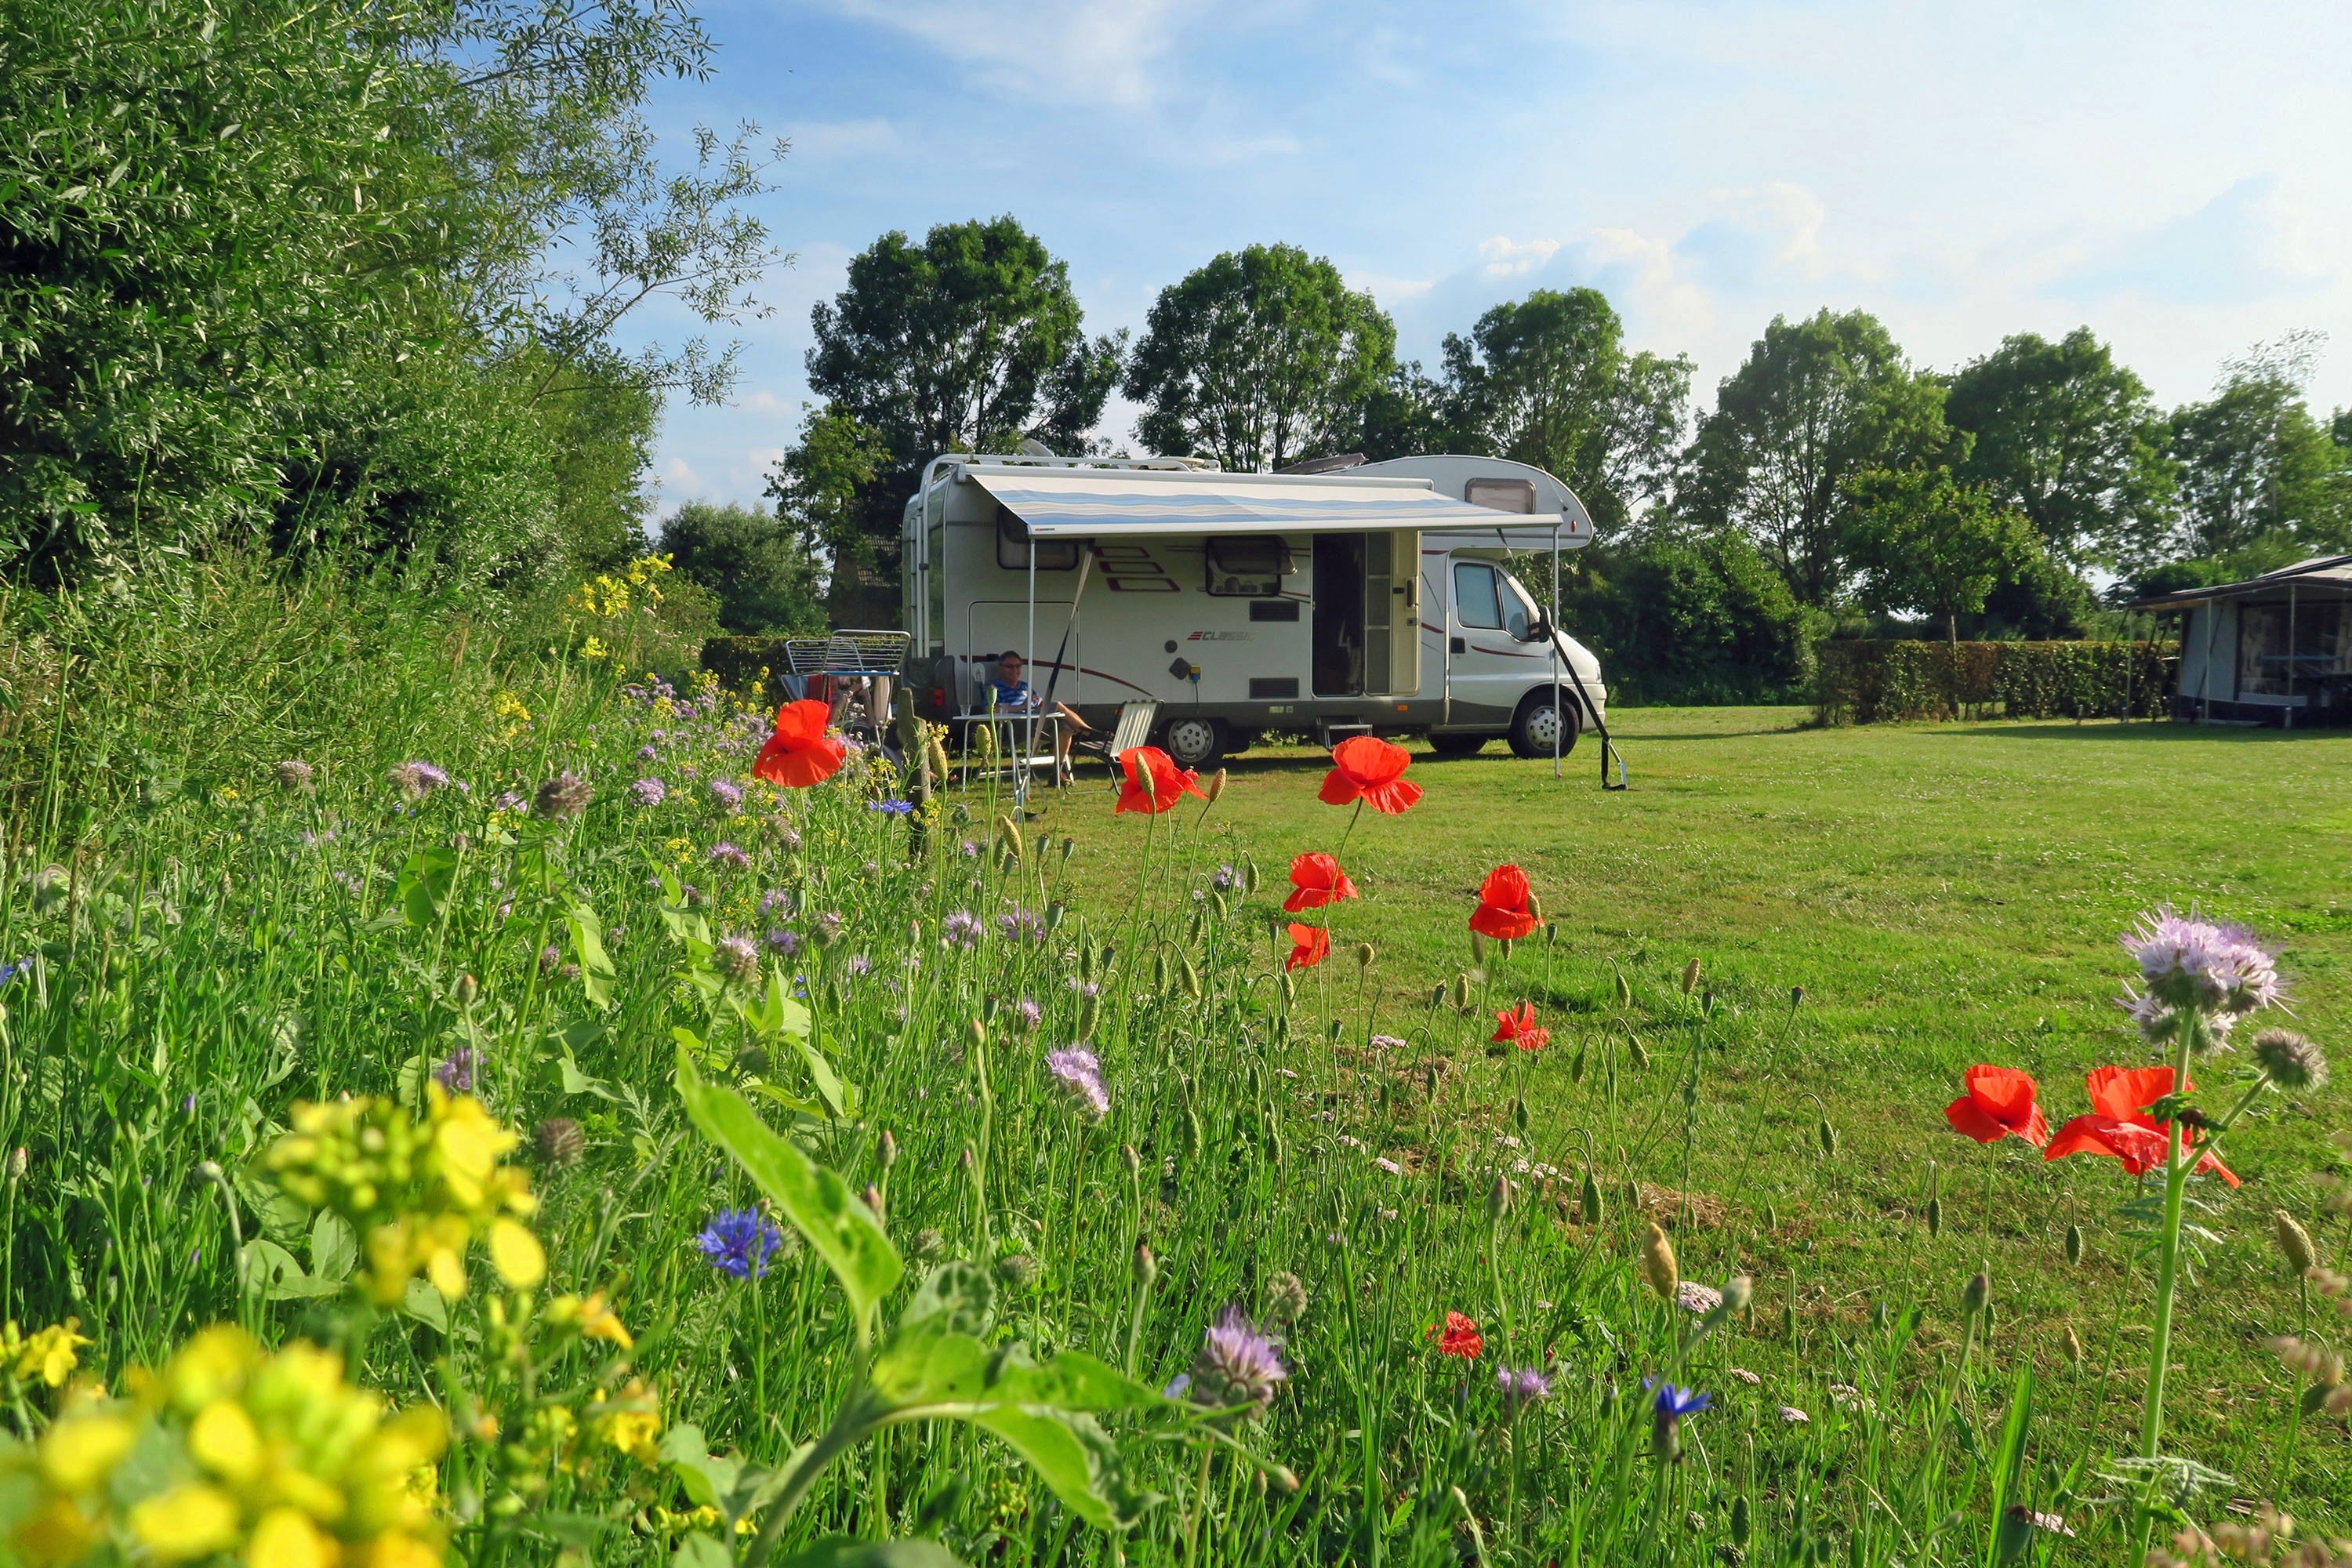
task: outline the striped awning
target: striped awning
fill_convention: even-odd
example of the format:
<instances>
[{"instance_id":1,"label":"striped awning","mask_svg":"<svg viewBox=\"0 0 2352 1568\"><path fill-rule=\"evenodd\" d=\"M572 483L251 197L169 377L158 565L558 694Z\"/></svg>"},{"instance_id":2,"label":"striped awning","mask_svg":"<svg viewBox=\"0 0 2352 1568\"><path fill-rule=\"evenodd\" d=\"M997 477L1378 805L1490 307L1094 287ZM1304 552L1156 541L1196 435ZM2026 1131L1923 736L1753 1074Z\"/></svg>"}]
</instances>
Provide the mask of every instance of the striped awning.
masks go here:
<instances>
[{"instance_id":1,"label":"striped awning","mask_svg":"<svg viewBox=\"0 0 2352 1568\"><path fill-rule=\"evenodd\" d=\"M1024 521L1033 537L1347 532L1409 529L1449 532L1472 529L1513 534L1523 547L1534 547L1559 529L1564 542L1577 530L1556 514L1514 515L1441 496L1425 479L1230 474L1199 471L1034 468L970 465L961 472Z\"/></svg>"}]
</instances>

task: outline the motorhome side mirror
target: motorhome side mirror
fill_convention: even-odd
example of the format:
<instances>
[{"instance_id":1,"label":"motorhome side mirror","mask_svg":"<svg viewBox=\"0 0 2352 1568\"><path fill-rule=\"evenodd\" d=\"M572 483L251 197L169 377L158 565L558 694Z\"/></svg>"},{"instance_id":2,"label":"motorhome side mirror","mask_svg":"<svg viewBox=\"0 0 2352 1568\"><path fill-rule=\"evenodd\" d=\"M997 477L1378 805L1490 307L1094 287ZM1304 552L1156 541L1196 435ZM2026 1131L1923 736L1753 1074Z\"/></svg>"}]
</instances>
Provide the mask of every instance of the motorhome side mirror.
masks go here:
<instances>
[{"instance_id":1,"label":"motorhome side mirror","mask_svg":"<svg viewBox=\"0 0 2352 1568\"><path fill-rule=\"evenodd\" d=\"M1524 640L1530 641L1549 641L1553 635L1553 629L1546 619L1538 617L1531 625Z\"/></svg>"}]
</instances>

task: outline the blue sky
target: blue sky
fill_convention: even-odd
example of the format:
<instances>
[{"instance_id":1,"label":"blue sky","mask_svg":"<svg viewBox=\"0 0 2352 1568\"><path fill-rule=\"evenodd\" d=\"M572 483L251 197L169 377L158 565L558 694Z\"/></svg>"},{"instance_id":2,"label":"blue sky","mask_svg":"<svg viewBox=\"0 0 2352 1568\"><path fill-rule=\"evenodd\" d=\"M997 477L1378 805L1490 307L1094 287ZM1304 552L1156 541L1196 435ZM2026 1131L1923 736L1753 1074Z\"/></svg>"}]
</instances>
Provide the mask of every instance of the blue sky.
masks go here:
<instances>
[{"instance_id":1,"label":"blue sky","mask_svg":"<svg viewBox=\"0 0 2352 1568\"><path fill-rule=\"evenodd\" d=\"M670 410L655 462L662 500L756 500L808 396L803 372L810 305L841 288L847 258L882 232L1011 211L1066 261L1092 331L1139 325L1157 290L1223 249L1283 240L1327 256L1397 318L1402 353L1433 364L1444 333L1536 287L1600 286L1623 313L1633 345L1693 355L1701 408L1773 314L1863 307L1880 315L1918 363L1947 368L1990 349L2005 332L2093 327L2171 404L2202 395L2224 358L2296 328L2328 332L2310 388L2323 407L2352 402L2352 102L2339 79L2352 48L2352 5L1980 0L1978 4L1318 4L1311 0L716 0L703 13L720 50L714 79L665 89L652 107L666 145L684 147L694 125L753 121L793 144L758 212L793 258L760 289L772 313L742 326L744 375L729 407ZM674 338L688 327L656 308L631 330ZM1133 410L1114 401L1106 433L1130 441Z\"/></svg>"}]
</instances>

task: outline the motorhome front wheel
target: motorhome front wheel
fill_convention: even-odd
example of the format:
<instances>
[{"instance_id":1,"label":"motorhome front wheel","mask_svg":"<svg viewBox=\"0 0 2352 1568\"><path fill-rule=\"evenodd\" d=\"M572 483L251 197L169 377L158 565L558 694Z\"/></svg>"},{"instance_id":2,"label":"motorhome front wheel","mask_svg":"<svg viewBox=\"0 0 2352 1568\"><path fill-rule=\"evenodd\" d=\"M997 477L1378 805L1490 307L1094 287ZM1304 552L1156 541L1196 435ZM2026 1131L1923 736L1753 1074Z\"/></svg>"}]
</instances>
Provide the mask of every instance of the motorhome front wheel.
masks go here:
<instances>
[{"instance_id":1,"label":"motorhome front wheel","mask_svg":"<svg viewBox=\"0 0 2352 1568\"><path fill-rule=\"evenodd\" d=\"M1513 752L1523 760L1553 756L1556 740L1559 755L1573 751L1580 728L1574 698L1563 695L1561 701L1566 712L1565 726L1561 721L1561 711L1554 706L1551 691L1547 689L1529 693L1520 703L1507 737Z\"/></svg>"},{"instance_id":2,"label":"motorhome front wheel","mask_svg":"<svg viewBox=\"0 0 2352 1568\"><path fill-rule=\"evenodd\" d=\"M1186 716L1169 721L1163 732L1163 747L1180 766L1202 772L1215 766L1224 751L1223 722L1211 718Z\"/></svg>"}]
</instances>

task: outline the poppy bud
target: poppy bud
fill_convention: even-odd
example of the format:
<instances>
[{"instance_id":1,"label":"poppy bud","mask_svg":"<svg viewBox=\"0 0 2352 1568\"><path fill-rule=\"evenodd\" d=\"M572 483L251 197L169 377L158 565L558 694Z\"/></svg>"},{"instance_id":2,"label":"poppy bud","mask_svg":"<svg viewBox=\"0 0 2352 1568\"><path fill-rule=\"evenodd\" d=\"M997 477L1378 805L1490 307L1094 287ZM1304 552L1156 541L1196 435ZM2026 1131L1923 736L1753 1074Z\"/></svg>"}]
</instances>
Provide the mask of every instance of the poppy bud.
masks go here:
<instances>
[{"instance_id":1,"label":"poppy bud","mask_svg":"<svg viewBox=\"0 0 2352 1568\"><path fill-rule=\"evenodd\" d=\"M1589 1168L1584 1173L1580 1196L1580 1217L1587 1226L1598 1226L1605 1219L1605 1205L1601 1188Z\"/></svg>"},{"instance_id":2,"label":"poppy bud","mask_svg":"<svg viewBox=\"0 0 2352 1568\"><path fill-rule=\"evenodd\" d=\"M1942 1204L1939 1196L1930 1198L1926 1205L1925 1217L1927 1231L1931 1238L1940 1236L1942 1222Z\"/></svg>"},{"instance_id":3,"label":"poppy bud","mask_svg":"<svg viewBox=\"0 0 2352 1568\"><path fill-rule=\"evenodd\" d=\"M1272 1478L1273 1483L1286 1494L1295 1493L1299 1488L1299 1481L1296 1474L1287 1466L1276 1465L1267 1472Z\"/></svg>"},{"instance_id":4,"label":"poppy bud","mask_svg":"<svg viewBox=\"0 0 2352 1568\"><path fill-rule=\"evenodd\" d=\"M1688 997L1696 988L1700 973L1700 961L1694 956L1686 964L1681 976L1681 991L1684 997Z\"/></svg>"},{"instance_id":5,"label":"poppy bud","mask_svg":"<svg viewBox=\"0 0 2352 1568\"><path fill-rule=\"evenodd\" d=\"M1066 916L1066 906L1061 900L1055 900L1047 904L1044 916L1044 927L1049 932L1056 930Z\"/></svg>"},{"instance_id":6,"label":"poppy bud","mask_svg":"<svg viewBox=\"0 0 2352 1568\"><path fill-rule=\"evenodd\" d=\"M1969 1278L1964 1286L1962 1300L1964 1311L1971 1316L1985 1312L1990 1305L1991 1297L1991 1283L1988 1271L1982 1268Z\"/></svg>"},{"instance_id":7,"label":"poppy bud","mask_svg":"<svg viewBox=\"0 0 2352 1568\"><path fill-rule=\"evenodd\" d=\"M1545 923L1539 898L1531 891L1527 900L1527 909L1529 915L1538 926Z\"/></svg>"},{"instance_id":8,"label":"poppy bud","mask_svg":"<svg viewBox=\"0 0 2352 1568\"><path fill-rule=\"evenodd\" d=\"M1159 1270L1155 1254L1146 1242L1139 1240L1136 1244L1132 1257L1132 1276L1138 1286L1148 1286L1155 1280Z\"/></svg>"},{"instance_id":9,"label":"poppy bud","mask_svg":"<svg viewBox=\"0 0 2352 1568\"><path fill-rule=\"evenodd\" d=\"M1490 1221L1498 1222L1507 1215L1510 1205L1511 1189L1508 1178L1498 1171L1489 1190L1486 1207Z\"/></svg>"},{"instance_id":10,"label":"poppy bud","mask_svg":"<svg viewBox=\"0 0 2352 1568\"><path fill-rule=\"evenodd\" d=\"M1776 1205L1768 1201L1763 1209L1763 1219L1764 1228L1768 1233L1777 1231L1779 1224Z\"/></svg>"},{"instance_id":11,"label":"poppy bud","mask_svg":"<svg viewBox=\"0 0 2352 1568\"><path fill-rule=\"evenodd\" d=\"M1470 951L1474 966L1482 966L1486 960L1486 943L1484 936L1479 931L1472 931L1470 934Z\"/></svg>"},{"instance_id":12,"label":"poppy bud","mask_svg":"<svg viewBox=\"0 0 2352 1568\"><path fill-rule=\"evenodd\" d=\"M1221 795L1227 782L1228 771L1221 766L1210 778L1203 791L1207 804L1213 805Z\"/></svg>"},{"instance_id":13,"label":"poppy bud","mask_svg":"<svg viewBox=\"0 0 2352 1568\"><path fill-rule=\"evenodd\" d=\"M959 1167L961 1172L968 1174L973 1171L976 1162L975 1152L970 1145L966 1145L961 1152L959 1161Z\"/></svg>"},{"instance_id":14,"label":"poppy bud","mask_svg":"<svg viewBox=\"0 0 2352 1568\"><path fill-rule=\"evenodd\" d=\"M1452 987L1454 1005L1458 1009L1465 1011L1470 1007L1471 984L1467 973L1457 973Z\"/></svg>"},{"instance_id":15,"label":"poppy bud","mask_svg":"<svg viewBox=\"0 0 2352 1568\"><path fill-rule=\"evenodd\" d=\"M880 1135L877 1147L877 1159L882 1169L887 1172L895 1165L898 1156L898 1146L893 1133L886 1128Z\"/></svg>"},{"instance_id":16,"label":"poppy bud","mask_svg":"<svg viewBox=\"0 0 2352 1568\"><path fill-rule=\"evenodd\" d=\"M1007 858L1016 862L1024 858L1025 847L1023 834L1019 825L1010 815L999 816L997 824L999 837Z\"/></svg>"},{"instance_id":17,"label":"poppy bud","mask_svg":"<svg viewBox=\"0 0 2352 1568\"><path fill-rule=\"evenodd\" d=\"M1199 1158L1205 1142L1205 1136L1198 1112L1188 1101L1184 1110L1184 1152L1188 1158Z\"/></svg>"},{"instance_id":18,"label":"poppy bud","mask_svg":"<svg viewBox=\"0 0 2352 1568\"><path fill-rule=\"evenodd\" d=\"M1154 952L1152 974L1152 990L1156 993L1163 993L1170 989L1170 974L1165 952Z\"/></svg>"},{"instance_id":19,"label":"poppy bud","mask_svg":"<svg viewBox=\"0 0 2352 1568\"><path fill-rule=\"evenodd\" d=\"M1793 1300L1784 1303L1782 1318L1782 1337L1793 1346L1797 1337L1797 1316Z\"/></svg>"},{"instance_id":20,"label":"poppy bud","mask_svg":"<svg viewBox=\"0 0 2352 1568\"><path fill-rule=\"evenodd\" d=\"M1671 1302L1675 1299L1680 1281L1677 1258L1671 1241L1662 1228L1654 1222L1648 1226L1648 1236L1639 1262L1643 1279L1662 1300Z\"/></svg>"},{"instance_id":21,"label":"poppy bud","mask_svg":"<svg viewBox=\"0 0 2352 1568\"><path fill-rule=\"evenodd\" d=\"M950 767L950 760L944 746L937 737L929 739L926 751L927 758L933 779L936 783L943 785L949 778Z\"/></svg>"},{"instance_id":22,"label":"poppy bud","mask_svg":"<svg viewBox=\"0 0 2352 1568\"><path fill-rule=\"evenodd\" d=\"M1586 1069L1589 1043L1580 1041L1578 1049L1571 1060L1570 1075L1572 1083L1580 1083Z\"/></svg>"},{"instance_id":23,"label":"poppy bud","mask_svg":"<svg viewBox=\"0 0 2352 1568\"><path fill-rule=\"evenodd\" d=\"M1637 1070L1645 1070L1650 1060L1648 1052L1638 1037L1629 1037L1629 1054L1632 1065Z\"/></svg>"},{"instance_id":24,"label":"poppy bud","mask_svg":"<svg viewBox=\"0 0 2352 1568\"><path fill-rule=\"evenodd\" d=\"M1186 994L1197 999L1202 994L1202 983L1198 970L1188 957L1179 957L1179 966L1181 986Z\"/></svg>"},{"instance_id":25,"label":"poppy bud","mask_svg":"<svg viewBox=\"0 0 2352 1568\"><path fill-rule=\"evenodd\" d=\"M197 1163L193 1172L199 1179L218 1184L225 1179L225 1169L215 1161L207 1160ZM25 1149L20 1146L11 1153L9 1173L11 1180L23 1176L26 1163Z\"/></svg>"},{"instance_id":26,"label":"poppy bud","mask_svg":"<svg viewBox=\"0 0 2352 1568\"><path fill-rule=\"evenodd\" d=\"M1099 1021L1100 1001L1098 996L1088 995L1081 1000L1078 1015L1078 1033L1081 1037L1087 1037L1095 1034Z\"/></svg>"},{"instance_id":27,"label":"poppy bud","mask_svg":"<svg viewBox=\"0 0 2352 1568\"><path fill-rule=\"evenodd\" d=\"M2070 1265L2079 1265L2084 1256L2086 1245L2084 1233L2079 1224L2070 1224L2065 1236L2064 1249L2066 1258Z\"/></svg>"},{"instance_id":28,"label":"poppy bud","mask_svg":"<svg viewBox=\"0 0 2352 1568\"><path fill-rule=\"evenodd\" d=\"M2062 1348L2070 1363L2079 1365L2084 1357L2084 1349L2074 1326L2069 1322L2062 1326L2061 1342Z\"/></svg>"},{"instance_id":29,"label":"poppy bud","mask_svg":"<svg viewBox=\"0 0 2352 1568\"><path fill-rule=\"evenodd\" d=\"M471 973L465 973L459 977L454 989L457 1002L461 1008L470 1007L478 997L479 989L478 982Z\"/></svg>"},{"instance_id":30,"label":"poppy bud","mask_svg":"<svg viewBox=\"0 0 2352 1568\"><path fill-rule=\"evenodd\" d=\"M878 1185L870 1183L866 1186L863 1195L864 1201L877 1221L885 1220L887 1216L883 1195Z\"/></svg>"},{"instance_id":31,"label":"poppy bud","mask_svg":"<svg viewBox=\"0 0 2352 1568\"><path fill-rule=\"evenodd\" d=\"M1514 1101L1513 1117L1515 1124L1521 1132L1526 1132L1529 1123L1529 1117L1524 1099L1518 1099Z\"/></svg>"},{"instance_id":32,"label":"poppy bud","mask_svg":"<svg viewBox=\"0 0 2352 1568\"><path fill-rule=\"evenodd\" d=\"M1727 1279L1721 1292L1721 1308L1727 1315L1736 1315L1745 1312L1750 1305L1753 1296L1753 1278L1740 1273Z\"/></svg>"},{"instance_id":33,"label":"poppy bud","mask_svg":"<svg viewBox=\"0 0 2352 1568\"><path fill-rule=\"evenodd\" d=\"M2316 1259L2311 1237L2302 1225L2284 1209L2274 1209L2273 1216L2273 1237L2280 1251L2294 1275L2299 1279L2315 1265Z\"/></svg>"},{"instance_id":34,"label":"poppy bud","mask_svg":"<svg viewBox=\"0 0 2352 1568\"><path fill-rule=\"evenodd\" d=\"M1277 1165L1283 1163L1284 1148L1277 1121L1273 1112L1269 1111L1264 1115L1262 1122L1263 1149L1268 1163Z\"/></svg>"},{"instance_id":35,"label":"poppy bud","mask_svg":"<svg viewBox=\"0 0 2352 1568\"><path fill-rule=\"evenodd\" d=\"M1369 969L1375 960L1376 951L1372 943L1367 942L1358 944L1355 955L1360 970Z\"/></svg>"},{"instance_id":36,"label":"poppy bud","mask_svg":"<svg viewBox=\"0 0 2352 1568\"><path fill-rule=\"evenodd\" d=\"M1622 970L1618 970L1612 961L1612 969L1619 1005L1622 1008L1630 1009L1633 1002L1633 991Z\"/></svg>"},{"instance_id":37,"label":"poppy bud","mask_svg":"<svg viewBox=\"0 0 2352 1568\"><path fill-rule=\"evenodd\" d=\"M1730 1510L1729 1528L1733 1543L1736 1548L1745 1550L1751 1537L1752 1524L1749 1500L1744 1493L1734 1499Z\"/></svg>"},{"instance_id":38,"label":"poppy bud","mask_svg":"<svg viewBox=\"0 0 2352 1568\"><path fill-rule=\"evenodd\" d=\"M1824 1157L1833 1158L1838 1151L1838 1132L1824 1113L1818 1122L1817 1138Z\"/></svg>"},{"instance_id":39,"label":"poppy bud","mask_svg":"<svg viewBox=\"0 0 2352 1568\"><path fill-rule=\"evenodd\" d=\"M1259 885L1257 869L1253 857L1245 852L1241 857L1238 868L1240 875L1240 888L1244 894L1254 893Z\"/></svg>"},{"instance_id":40,"label":"poppy bud","mask_svg":"<svg viewBox=\"0 0 2352 1568\"><path fill-rule=\"evenodd\" d=\"M1288 972L1276 975L1277 992L1283 1006L1286 1010L1294 1005L1296 998L1296 989Z\"/></svg>"}]
</instances>

